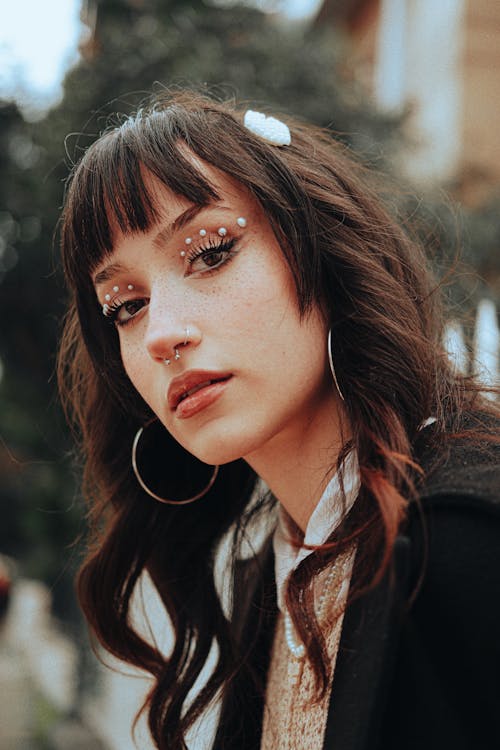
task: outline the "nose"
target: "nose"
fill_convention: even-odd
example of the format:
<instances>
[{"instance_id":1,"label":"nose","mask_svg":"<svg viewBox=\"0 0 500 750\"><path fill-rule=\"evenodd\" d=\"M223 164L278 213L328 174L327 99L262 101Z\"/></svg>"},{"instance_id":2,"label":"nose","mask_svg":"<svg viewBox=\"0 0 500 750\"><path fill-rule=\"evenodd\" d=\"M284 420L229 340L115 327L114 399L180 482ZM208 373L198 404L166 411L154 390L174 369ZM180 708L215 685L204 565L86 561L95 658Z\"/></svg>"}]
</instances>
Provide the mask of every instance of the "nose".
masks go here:
<instances>
[{"instance_id":1,"label":"nose","mask_svg":"<svg viewBox=\"0 0 500 750\"><path fill-rule=\"evenodd\" d=\"M197 346L201 341L202 336L199 327L189 320L187 313L173 305L155 301L151 297L148 312L148 324L145 339L145 346L151 358L157 362L162 363L171 362L180 359L180 352L188 346Z\"/></svg>"}]
</instances>

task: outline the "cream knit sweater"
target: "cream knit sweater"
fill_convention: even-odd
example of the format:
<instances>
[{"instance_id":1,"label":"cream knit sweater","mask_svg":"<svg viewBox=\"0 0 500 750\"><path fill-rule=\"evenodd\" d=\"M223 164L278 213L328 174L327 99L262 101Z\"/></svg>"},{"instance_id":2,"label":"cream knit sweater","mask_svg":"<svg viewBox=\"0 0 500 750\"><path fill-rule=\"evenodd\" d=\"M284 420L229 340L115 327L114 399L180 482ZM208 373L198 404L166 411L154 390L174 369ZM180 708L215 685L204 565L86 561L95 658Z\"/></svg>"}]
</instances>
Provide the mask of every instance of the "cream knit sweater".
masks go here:
<instances>
[{"instance_id":1,"label":"cream knit sweater","mask_svg":"<svg viewBox=\"0 0 500 750\"><path fill-rule=\"evenodd\" d=\"M278 617L270 664L264 713L261 750L322 750L334 670L342 628L343 614L355 552L352 550L345 553L338 566L340 573L332 582L325 601L320 623L325 639L331 670L329 687L322 699L318 702L314 702L315 693L313 671L306 657L300 661L299 677L295 679L297 661L289 651L284 634L284 615ZM329 568L317 575L314 585L315 602L318 601L329 573Z\"/></svg>"}]
</instances>

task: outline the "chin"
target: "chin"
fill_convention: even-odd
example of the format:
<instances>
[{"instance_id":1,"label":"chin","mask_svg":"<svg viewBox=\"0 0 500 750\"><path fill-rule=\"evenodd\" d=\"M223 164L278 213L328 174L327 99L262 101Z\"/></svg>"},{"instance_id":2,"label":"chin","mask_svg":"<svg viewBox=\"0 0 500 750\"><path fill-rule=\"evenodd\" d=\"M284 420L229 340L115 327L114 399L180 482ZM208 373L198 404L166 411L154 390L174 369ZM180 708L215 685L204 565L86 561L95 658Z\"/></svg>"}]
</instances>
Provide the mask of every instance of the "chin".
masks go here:
<instances>
[{"instance_id":1,"label":"chin","mask_svg":"<svg viewBox=\"0 0 500 750\"><path fill-rule=\"evenodd\" d=\"M242 458L242 452L236 449L234 443L233 444L214 446L215 445L205 446L187 447L187 450L202 462L212 465L224 465Z\"/></svg>"},{"instance_id":2,"label":"chin","mask_svg":"<svg viewBox=\"0 0 500 750\"><path fill-rule=\"evenodd\" d=\"M231 431L225 431L222 435L219 430L213 430L208 432L200 430L193 439L187 439L184 435L181 440L177 438L184 448L201 461L208 464L215 465L224 465L242 458L249 453L255 448L254 441L249 439L243 435L241 430Z\"/></svg>"}]
</instances>

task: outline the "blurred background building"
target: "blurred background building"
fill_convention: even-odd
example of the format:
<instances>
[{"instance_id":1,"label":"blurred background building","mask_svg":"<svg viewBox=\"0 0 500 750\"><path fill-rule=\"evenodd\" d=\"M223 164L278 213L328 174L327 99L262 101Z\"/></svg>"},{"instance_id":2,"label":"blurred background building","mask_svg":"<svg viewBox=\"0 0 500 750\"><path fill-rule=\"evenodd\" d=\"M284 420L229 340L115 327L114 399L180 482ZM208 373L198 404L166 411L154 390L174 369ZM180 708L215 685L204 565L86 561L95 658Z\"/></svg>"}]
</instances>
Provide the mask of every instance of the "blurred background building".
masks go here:
<instances>
[{"instance_id":1,"label":"blurred background building","mask_svg":"<svg viewBox=\"0 0 500 750\"><path fill-rule=\"evenodd\" d=\"M500 118L500 4L489 0L443 0L437 3L432 0L345 0L345 2L324 2L315 21L343 29L350 41L349 62L355 77L372 94L374 102L382 110L409 114L405 129L410 139L400 165L405 174L421 183L454 181L459 195L468 203L477 203L500 182L500 131L494 125Z\"/></svg>"}]
</instances>

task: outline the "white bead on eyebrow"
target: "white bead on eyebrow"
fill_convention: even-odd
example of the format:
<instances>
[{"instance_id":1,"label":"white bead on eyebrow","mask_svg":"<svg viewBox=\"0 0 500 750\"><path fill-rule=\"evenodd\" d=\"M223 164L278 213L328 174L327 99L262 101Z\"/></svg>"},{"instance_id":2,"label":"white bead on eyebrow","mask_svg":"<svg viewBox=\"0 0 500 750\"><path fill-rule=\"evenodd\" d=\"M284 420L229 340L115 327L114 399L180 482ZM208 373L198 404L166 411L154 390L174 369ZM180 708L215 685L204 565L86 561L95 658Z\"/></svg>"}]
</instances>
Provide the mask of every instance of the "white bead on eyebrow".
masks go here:
<instances>
[{"instance_id":1,"label":"white bead on eyebrow","mask_svg":"<svg viewBox=\"0 0 500 750\"><path fill-rule=\"evenodd\" d=\"M119 290L119 286L115 285L114 287L113 285L113 290L114 292L118 292Z\"/></svg>"},{"instance_id":2,"label":"white bead on eyebrow","mask_svg":"<svg viewBox=\"0 0 500 750\"><path fill-rule=\"evenodd\" d=\"M244 217L240 217L238 218L237 219L237 224L241 227L243 228L246 227L247 223L246 219Z\"/></svg>"},{"instance_id":3,"label":"white bead on eyebrow","mask_svg":"<svg viewBox=\"0 0 500 750\"><path fill-rule=\"evenodd\" d=\"M132 290L134 289L134 285L130 284L128 284L127 289L131 291Z\"/></svg>"},{"instance_id":4,"label":"white bead on eyebrow","mask_svg":"<svg viewBox=\"0 0 500 750\"><path fill-rule=\"evenodd\" d=\"M189 245L190 244L192 243L192 239L191 237L187 237L185 240L185 244Z\"/></svg>"},{"instance_id":5,"label":"white bead on eyebrow","mask_svg":"<svg viewBox=\"0 0 500 750\"><path fill-rule=\"evenodd\" d=\"M199 235L202 237L205 237L207 233L206 229L202 229L199 231Z\"/></svg>"}]
</instances>

